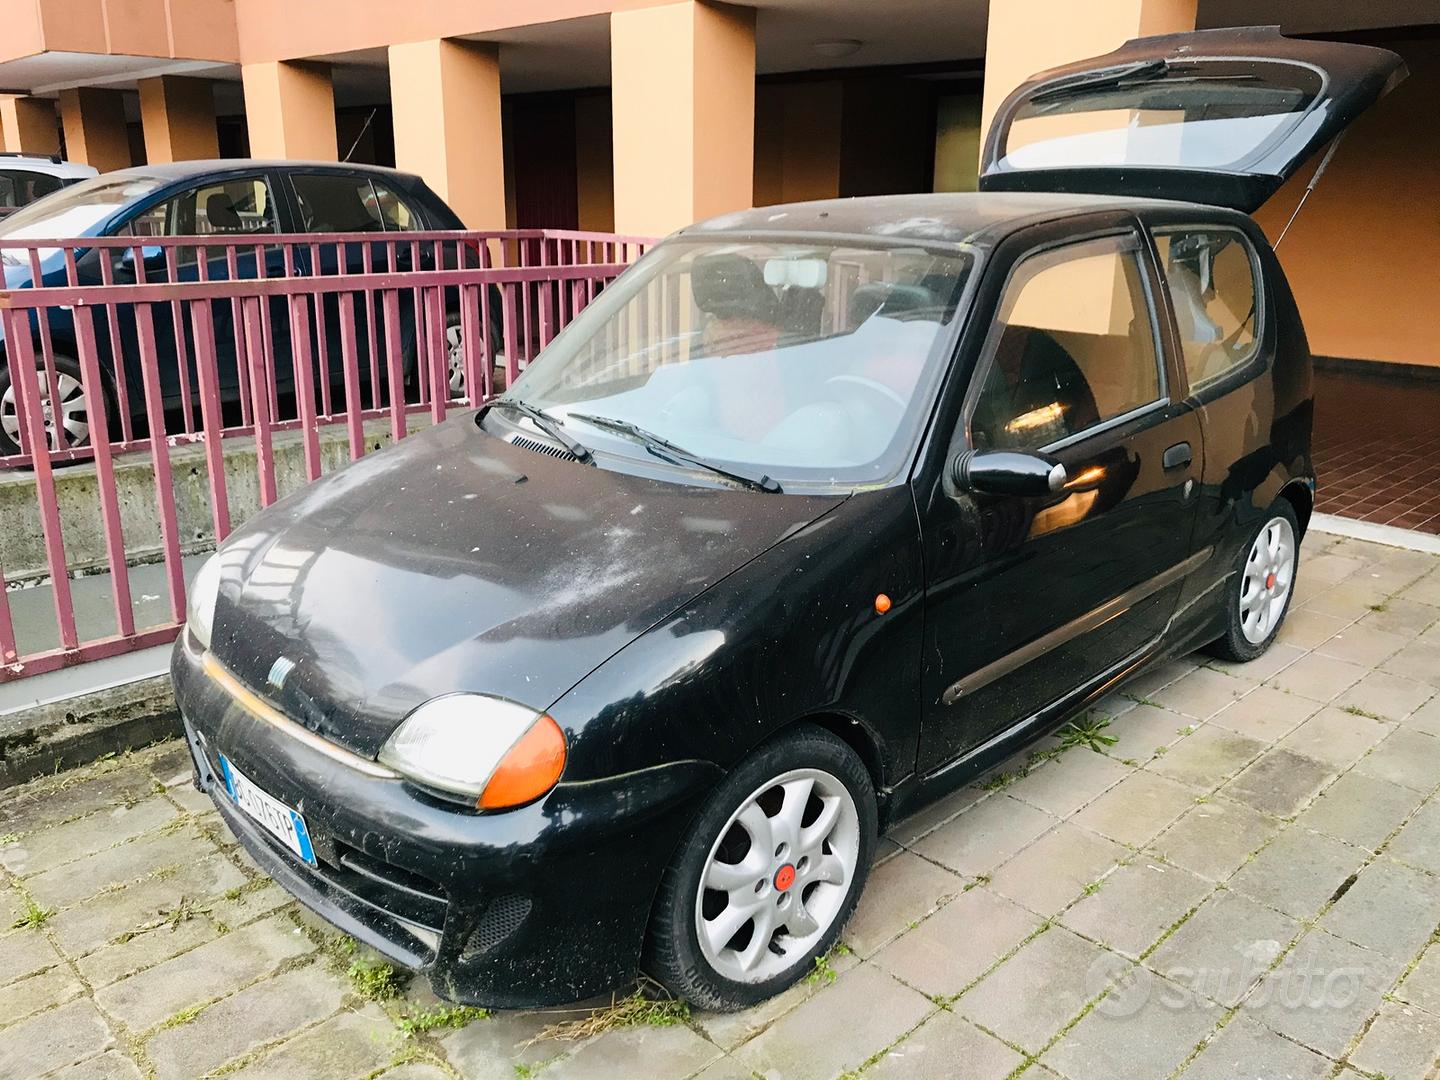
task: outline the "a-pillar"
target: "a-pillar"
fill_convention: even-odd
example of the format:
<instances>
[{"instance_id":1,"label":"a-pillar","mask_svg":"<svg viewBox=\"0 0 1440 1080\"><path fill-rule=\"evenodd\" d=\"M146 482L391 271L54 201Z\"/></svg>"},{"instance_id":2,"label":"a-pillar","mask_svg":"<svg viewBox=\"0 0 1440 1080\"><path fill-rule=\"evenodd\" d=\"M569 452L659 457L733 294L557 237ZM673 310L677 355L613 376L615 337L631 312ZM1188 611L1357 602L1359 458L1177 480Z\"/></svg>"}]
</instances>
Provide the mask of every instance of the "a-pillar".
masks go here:
<instances>
[{"instance_id":1,"label":"a-pillar","mask_svg":"<svg viewBox=\"0 0 1440 1080\"><path fill-rule=\"evenodd\" d=\"M433 39L388 47L396 167L420 175L470 229L503 229L506 224L505 178L498 53L496 45L444 39Z\"/></svg>"},{"instance_id":2,"label":"a-pillar","mask_svg":"<svg viewBox=\"0 0 1440 1080\"><path fill-rule=\"evenodd\" d=\"M115 90L84 87L61 90L60 106L65 138L66 155L69 160L91 165L102 172L128 167L132 164L122 92Z\"/></svg>"},{"instance_id":3,"label":"a-pillar","mask_svg":"<svg viewBox=\"0 0 1440 1080\"><path fill-rule=\"evenodd\" d=\"M257 158L338 160L338 154L333 90L329 65L321 63L277 61L248 64L241 67L249 141L252 155Z\"/></svg>"},{"instance_id":4,"label":"a-pillar","mask_svg":"<svg viewBox=\"0 0 1440 1080\"><path fill-rule=\"evenodd\" d=\"M12 96L0 97L0 147L9 152L19 152L40 155L50 155L60 152L59 131L54 102L48 99Z\"/></svg>"},{"instance_id":5,"label":"a-pillar","mask_svg":"<svg viewBox=\"0 0 1440 1080\"><path fill-rule=\"evenodd\" d=\"M1129 39L1195 29L1197 0L1106 0L1100 3L1078 3L1073 0L1007 0L989 5L982 119L982 135L1002 100L1031 75L1042 70L1112 51Z\"/></svg>"},{"instance_id":6,"label":"a-pillar","mask_svg":"<svg viewBox=\"0 0 1440 1080\"><path fill-rule=\"evenodd\" d=\"M611 38L615 229L624 235L661 236L696 220L752 206L754 177L755 17L753 9L688 0L682 3L617 12L611 14Z\"/></svg>"},{"instance_id":7,"label":"a-pillar","mask_svg":"<svg viewBox=\"0 0 1440 1080\"><path fill-rule=\"evenodd\" d=\"M147 161L151 164L179 161L217 158L219 154L213 88L209 80L172 76L161 76L140 80L138 85Z\"/></svg>"}]
</instances>

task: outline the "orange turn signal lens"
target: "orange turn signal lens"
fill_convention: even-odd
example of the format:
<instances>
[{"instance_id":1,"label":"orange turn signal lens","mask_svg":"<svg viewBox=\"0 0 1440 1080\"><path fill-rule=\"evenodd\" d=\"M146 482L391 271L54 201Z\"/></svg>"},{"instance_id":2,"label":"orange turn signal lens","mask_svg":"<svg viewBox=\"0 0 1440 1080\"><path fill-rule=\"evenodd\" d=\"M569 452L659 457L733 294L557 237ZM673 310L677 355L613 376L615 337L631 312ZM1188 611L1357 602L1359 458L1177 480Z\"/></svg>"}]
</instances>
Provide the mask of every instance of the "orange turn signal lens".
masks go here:
<instances>
[{"instance_id":1,"label":"orange turn signal lens","mask_svg":"<svg viewBox=\"0 0 1440 1080\"><path fill-rule=\"evenodd\" d=\"M477 802L477 808L484 810L496 810L522 805L533 801L548 792L560 779L566 761L566 739L558 724L550 716L542 714L506 753L491 775Z\"/></svg>"}]
</instances>

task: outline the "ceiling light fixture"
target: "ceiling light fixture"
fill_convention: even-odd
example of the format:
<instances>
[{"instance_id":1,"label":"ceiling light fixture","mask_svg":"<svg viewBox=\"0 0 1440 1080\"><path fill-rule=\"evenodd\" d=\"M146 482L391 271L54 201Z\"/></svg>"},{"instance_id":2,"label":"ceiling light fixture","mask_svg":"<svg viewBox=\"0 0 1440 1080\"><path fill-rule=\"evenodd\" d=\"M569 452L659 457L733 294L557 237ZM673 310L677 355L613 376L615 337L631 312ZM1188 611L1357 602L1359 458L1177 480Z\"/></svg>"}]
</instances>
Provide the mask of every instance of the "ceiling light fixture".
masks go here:
<instances>
[{"instance_id":1,"label":"ceiling light fixture","mask_svg":"<svg viewBox=\"0 0 1440 1080\"><path fill-rule=\"evenodd\" d=\"M852 39L843 39L839 40L816 42L813 49L821 55L830 58L840 58L852 55L862 47L863 41Z\"/></svg>"}]
</instances>

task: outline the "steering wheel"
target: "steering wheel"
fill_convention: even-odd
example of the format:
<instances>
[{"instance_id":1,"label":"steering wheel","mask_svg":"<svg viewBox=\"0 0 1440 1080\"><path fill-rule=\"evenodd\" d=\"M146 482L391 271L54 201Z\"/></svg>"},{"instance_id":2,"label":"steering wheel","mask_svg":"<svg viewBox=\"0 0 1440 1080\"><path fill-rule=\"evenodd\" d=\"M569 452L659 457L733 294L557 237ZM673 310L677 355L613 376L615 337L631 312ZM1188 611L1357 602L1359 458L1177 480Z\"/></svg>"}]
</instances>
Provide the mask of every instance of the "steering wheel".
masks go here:
<instances>
[{"instance_id":1,"label":"steering wheel","mask_svg":"<svg viewBox=\"0 0 1440 1080\"><path fill-rule=\"evenodd\" d=\"M902 414L908 407L908 403L901 395L891 388L873 379L862 376L845 374L830 377L825 382L825 386L837 389L839 398L854 397L856 391L860 391L863 398L873 405L876 397L883 398L887 404Z\"/></svg>"}]
</instances>

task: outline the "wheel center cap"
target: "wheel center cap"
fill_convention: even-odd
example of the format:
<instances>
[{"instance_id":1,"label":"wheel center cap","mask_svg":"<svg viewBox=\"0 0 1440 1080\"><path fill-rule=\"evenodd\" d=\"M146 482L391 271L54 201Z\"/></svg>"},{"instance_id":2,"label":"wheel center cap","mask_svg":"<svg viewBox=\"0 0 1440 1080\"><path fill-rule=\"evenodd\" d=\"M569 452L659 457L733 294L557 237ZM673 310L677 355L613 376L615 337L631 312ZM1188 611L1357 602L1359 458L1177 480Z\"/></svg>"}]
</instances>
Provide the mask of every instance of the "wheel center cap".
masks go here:
<instances>
[{"instance_id":1,"label":"wheel center cap","mask_svg":"<svg viewBox=\"0 0 1440 1080\"><path fill-rule=\"evenodd\" d=\"M1267 575L1265 582L1265 587L1268 589L1273 589L1276 581L1276 575L1272 572Z\"/></svg>"},{"instance_id":2,"label":"wheel center cap","mask_svg":"<svg viewBox=\"0 0 1440 1080\"><path fill-rule=\"evenodd\" d=\"M777 891L786 892L794 883L796 874L793 864L786 863L779 868L774 876L773 883Z\"/></svg>"}]
</instances>

